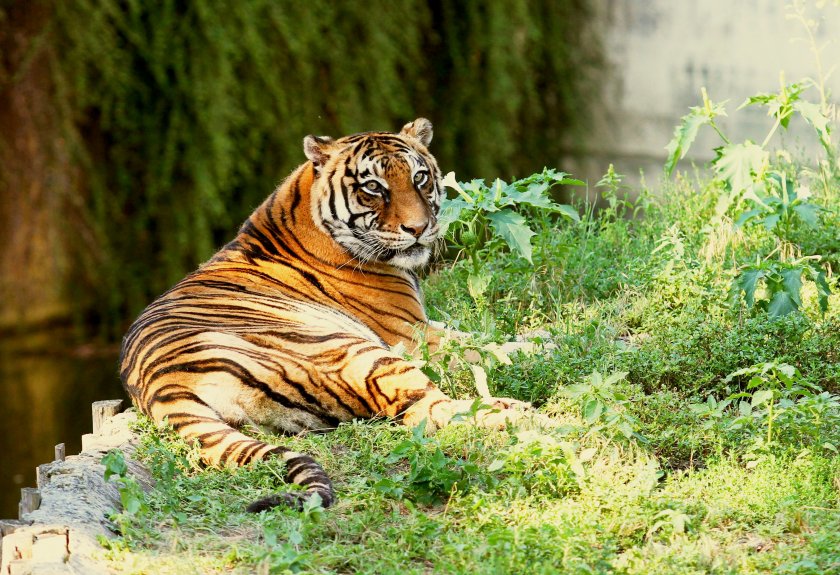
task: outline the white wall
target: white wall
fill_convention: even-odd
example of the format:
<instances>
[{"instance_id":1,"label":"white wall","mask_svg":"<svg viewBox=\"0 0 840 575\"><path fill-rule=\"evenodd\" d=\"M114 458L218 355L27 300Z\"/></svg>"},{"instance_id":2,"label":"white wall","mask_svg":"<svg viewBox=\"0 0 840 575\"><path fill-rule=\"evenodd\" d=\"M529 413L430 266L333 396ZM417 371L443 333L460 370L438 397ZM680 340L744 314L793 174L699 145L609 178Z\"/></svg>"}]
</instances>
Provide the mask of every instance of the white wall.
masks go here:
<instances>
[{"instance_id":1,"label":"white wall","mask_svg":"<svg viewBox=\"0 0 840 575\"><path fill-rule=\"evenodd\" d=\"M787 83L818 74L815 59L804 39L807 33L801 24L787 19L789 0L600 0L600 28L604 34L610 69L596 123L584 144L584 153L575 157L567 169L595 181L612 161L620 171L637 180L639 168L645 169L647 182L653 186L660 177L666 153L664 149L680 117L701 103L700 87L705 85L712 101L728 100L729 117L720 122L733 141L763 140L772 123L763 108L735 111L747 97L761 91L779 91L779 71L784 70ZM825 71L840 64L840 6L836 0L829 0L819 9L816 0L808 0L806 7L809 16L821 21L816 37L820 45L828 44L821 55ZM788 147L801 148L804 154L818 154L821 148L808 127L797 118L784 140ZM700 164L714 156L712 149L721 142L709 128L703 128L688 157ZM827 82L835 98L840 95L840 68ZM812 90L807 96L816 101L819 94Z\"/></svg>"}]
</instances>

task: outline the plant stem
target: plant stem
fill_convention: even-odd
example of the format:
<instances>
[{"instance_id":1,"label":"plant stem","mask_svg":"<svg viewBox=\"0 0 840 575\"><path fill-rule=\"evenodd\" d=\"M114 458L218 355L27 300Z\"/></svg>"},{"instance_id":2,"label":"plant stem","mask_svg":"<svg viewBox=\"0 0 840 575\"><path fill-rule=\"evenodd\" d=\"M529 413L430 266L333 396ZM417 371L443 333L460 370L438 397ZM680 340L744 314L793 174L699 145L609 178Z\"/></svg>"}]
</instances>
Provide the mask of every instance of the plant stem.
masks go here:
<instances>
[{"instance_id":1,"label":"plant stem","mask_svg":"<svg viewBox=\"0 0 840 575\"><path fill-rule=\"evenodd\" d=\"M710 121L710 126L716 131L721 138L727 145L731 144L730 140L726 137L713 120Z\"/></svg>"},{"instance_id":2,"label":"plant stem","mask_svg":"<svg viewBox=\"0 0 840 575\"><path fill-rule=\"evenodd\" d=\"M761 144L761 148L764 149L778 128L780 124L781 120L780 116L777 116L774 124L767 136Z\"/></svg>"},{"instance_id":3,"label":"plant stem","mask_svg":"<svg viewBox=\"0 0 840 575\"><path fill-rule=\"evenodd\" d=\"M771 400L768 405L768 423L767 440L768 446L772 441L773 414L773 401Z\"/></svg>"}]
</instances>

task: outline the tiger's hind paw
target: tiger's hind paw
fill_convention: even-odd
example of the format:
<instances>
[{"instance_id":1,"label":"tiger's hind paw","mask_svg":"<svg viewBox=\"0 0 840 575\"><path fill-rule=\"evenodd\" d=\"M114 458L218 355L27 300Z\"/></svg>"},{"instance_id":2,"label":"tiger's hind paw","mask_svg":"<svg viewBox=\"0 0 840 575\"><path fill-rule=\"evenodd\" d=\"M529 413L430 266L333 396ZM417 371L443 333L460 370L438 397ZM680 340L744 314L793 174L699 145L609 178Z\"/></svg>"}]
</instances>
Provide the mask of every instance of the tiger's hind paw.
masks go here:
<instances>
[{"instance_id":1,"label":"tiger's hind paw","mask_svg":"<svg viewBox=\"0 0 840 575\"><path fill-rule=\"evenodd\" d=\"M329 507L334 503L335 499L334 493L321 490L307 491L287 492L271 495L260 499L250 504L246 507L246 511L250 513L257 513L277 507L285 507L293 509L297 511L303 511L305 503L316 496L320 499L320 505L325 508Z\"/></svg>"}]
</instances>

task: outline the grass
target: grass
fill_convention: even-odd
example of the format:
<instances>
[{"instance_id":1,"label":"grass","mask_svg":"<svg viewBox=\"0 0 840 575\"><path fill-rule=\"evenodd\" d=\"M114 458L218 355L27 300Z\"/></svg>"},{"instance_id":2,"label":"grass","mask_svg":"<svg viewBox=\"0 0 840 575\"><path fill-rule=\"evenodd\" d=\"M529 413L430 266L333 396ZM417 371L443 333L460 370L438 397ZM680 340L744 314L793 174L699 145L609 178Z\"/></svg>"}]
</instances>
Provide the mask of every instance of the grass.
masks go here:
<instances>
[{"instance_id":1,"label":"grass","mask_svg":"<svg viewBox=\"0 0 840 575\"><path fill-rule=\"evenodd\" d=\"M485 352L483 362L492 393L529 400L559 421L556 430L487 432L464 424L446 428L433 437L383 421L347 423L332 433L277 439L290 447L314 454L335 482L339 501L327 511L314 506L301 513L281 509L254 516L242 512L247 503L281 487L282 466L267 461L239 470L200 469L195 450L170 433L143 421L141 451L159 480L156 490L142 497L137 511L114 516L122 536L105 544L108 566L117 573L392 573L817 574L840 573L840 402L840 298L834 276L827 313L820 312L816 292L804 283L801 310L775 319L761 309L732 304L730 288L740 266L772 254L773 236L761 226L734 227L713 215L723 189L716 183L679 178L655 198L645 190L632 202L612 194L601 211L579 203L582 222L544 220L535 226L533 265L499 248L484 255L492 280L486 296L475 302L465 288L469 271L463 264L442 263L424 282L430 316L483 335L472 347L534 329L548 330L554 347L542 353L512 356L510 365ZM796 229L797 248L835 269L840 256L836 235L840 189L816 198L825 209L817 226ZM463 346L454 345L430 363L446 392L465 397L475 395L472 373L463 358ZM768 376L726 376L766 361L790 366L792 392ZM735 393L749 393L716 412L707 410L709 395L720 401Z\"/></svg>"}]
</instances>

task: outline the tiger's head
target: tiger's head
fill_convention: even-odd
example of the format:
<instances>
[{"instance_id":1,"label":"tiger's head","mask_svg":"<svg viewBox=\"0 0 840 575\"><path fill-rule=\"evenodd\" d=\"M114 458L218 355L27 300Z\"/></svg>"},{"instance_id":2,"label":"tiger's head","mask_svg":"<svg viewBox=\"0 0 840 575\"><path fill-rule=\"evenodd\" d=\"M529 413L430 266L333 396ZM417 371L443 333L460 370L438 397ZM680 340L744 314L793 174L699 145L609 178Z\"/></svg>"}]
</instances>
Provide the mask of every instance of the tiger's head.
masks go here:
<instances>
[{"instance_id":1,"label":"tiger's head","mask_svg":"<svg viewBox=\"0 0 840 575\"><path fill-rule=\"evenodd\" d=\"M309 135L304 140L304 152L314 167L315 177L311 189L312 215L315 223L353 257L362 262L376 261L407 269L419 268L429 261L439 230L437 219L443 190L440 171L434 158L427 149L433 135L431 122L423 117L405 125L399 133L379 132L362 133L337 139Z\"/></svg>"}]
</instances>

